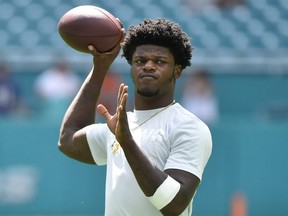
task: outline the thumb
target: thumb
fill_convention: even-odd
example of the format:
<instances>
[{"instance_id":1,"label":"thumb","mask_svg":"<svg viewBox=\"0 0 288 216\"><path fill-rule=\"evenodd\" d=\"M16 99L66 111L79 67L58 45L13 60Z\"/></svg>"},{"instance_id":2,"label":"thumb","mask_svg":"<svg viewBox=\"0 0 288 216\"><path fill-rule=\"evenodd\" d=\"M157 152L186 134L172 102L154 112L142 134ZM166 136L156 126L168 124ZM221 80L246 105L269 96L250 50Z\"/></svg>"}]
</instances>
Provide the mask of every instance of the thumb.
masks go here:
<instances>
[{"instance_id":1,"label":"thumb","mask_svg":"<svg viewBox=\"0 0 288 216\"><path fill-rule=\"evenodd\" d=\"M105 116L103 117L107 120L105 121L109 121L111 118L112 117L106 108L106 107L101 104L100 103L97 107L97 111L103 116Z\"/></svg>"}]
</instances>

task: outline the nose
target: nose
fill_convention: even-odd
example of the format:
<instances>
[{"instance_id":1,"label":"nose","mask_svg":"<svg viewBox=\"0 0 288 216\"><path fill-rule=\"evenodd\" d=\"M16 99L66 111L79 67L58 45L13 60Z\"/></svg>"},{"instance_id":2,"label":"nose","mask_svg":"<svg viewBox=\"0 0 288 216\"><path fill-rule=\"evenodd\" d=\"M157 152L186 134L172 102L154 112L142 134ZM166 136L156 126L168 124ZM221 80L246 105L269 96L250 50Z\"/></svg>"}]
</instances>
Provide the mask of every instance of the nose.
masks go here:
<instances>
[{"instance_id":1,"label":"nose","mask_svg":"<svg viewBox=\"0 0 288 216\"><path fill-rule=\"evenodd\" d=\"M154 62L152 61L154 60L147 60L144 66L144 70L155 70L156 67Z\"/></svg>"}]
</instances>

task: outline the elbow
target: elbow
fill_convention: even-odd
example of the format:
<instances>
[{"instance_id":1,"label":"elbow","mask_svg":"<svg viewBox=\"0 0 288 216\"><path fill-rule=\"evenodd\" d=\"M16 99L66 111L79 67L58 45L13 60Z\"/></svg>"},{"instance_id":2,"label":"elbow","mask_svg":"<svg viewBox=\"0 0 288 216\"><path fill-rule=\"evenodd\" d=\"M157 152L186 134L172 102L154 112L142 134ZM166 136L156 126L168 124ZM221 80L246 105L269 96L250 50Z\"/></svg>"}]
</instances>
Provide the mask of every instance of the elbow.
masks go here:
<instances>
[{"instance_id":1,"label":"elbow","mask_svg":"<svg viewBox=\"0 0 288 216\"><path fill-rule=\"evenodd\" d=\"M61 131L58 142L57 146L59 151L60 151L66 155L69 155L69 151L71 150L69 150L71 147L72 146L68 144L72 142L72 141L67 134L68 133L63 133L65 132Z\"/></svg>"},{"instance_id":2,"label":"elbow","mask_svg":"<svg viewBox=\"0 0 288 216\"><path fill-rule=\"evenodd\" d=\"M67 145L65 148L65 144L64 146L63 141L62 143L60 139L58 142L58 145L57 146L59 151L66 155L68 154L67 147Z\"/></svg>"},{"instance_id":3,"label":"elbow","mask_svg":"<svg viewBox=\"0 0 288 216\"><path fill-rule=\"evenodd\" d=\"M64 140L65 139L59 139L58 144L57 146L59 151L63 153L65 155L71 158L74 158L75 157L74 153L75 154L72 143Z\"/></svg>"},{"instance_id":4,"label":"elbow","mask_svg":"<svg viewBox=\"0 0 288 216\"><path fill-rule=\"evenodd\" d=\"M65 152L65 148L60 139L58 142L57 148L58 146L58 150L62 152L63 154Z\"/></svg>"},{"instance_id":5,"label":"elbow","mask_svg":"<svg viewBox=\"0 0 288 216\"><path fill-rule=\"evenodd\" d=\"M182 194L181 196L178 194L176 199L171 202L166 206L160 210L163 215L166 216L176 216L181 215L190 204L191 206L191 202L192 198L188 197L185 197L185 194Z\"/></svg>"}]
</instances>

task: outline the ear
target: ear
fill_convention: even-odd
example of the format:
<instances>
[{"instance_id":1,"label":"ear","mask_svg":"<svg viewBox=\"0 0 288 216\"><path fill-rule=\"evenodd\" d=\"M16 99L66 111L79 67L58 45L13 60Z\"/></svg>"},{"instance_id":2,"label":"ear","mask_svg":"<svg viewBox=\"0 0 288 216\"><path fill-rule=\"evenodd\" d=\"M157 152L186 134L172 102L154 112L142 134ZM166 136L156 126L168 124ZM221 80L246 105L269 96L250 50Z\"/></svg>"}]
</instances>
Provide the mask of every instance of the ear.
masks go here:
<instances>
[{"instance_id":1,"label":"ear","mask_svg":"<svg viewBox=\"0 0 288 216\"><path fill-rule=\"evenodd\" d=\"M175 79L177 79L181 76L182 72L182 65L175 65L174 71Z\"/></svg>"}]
</instances>

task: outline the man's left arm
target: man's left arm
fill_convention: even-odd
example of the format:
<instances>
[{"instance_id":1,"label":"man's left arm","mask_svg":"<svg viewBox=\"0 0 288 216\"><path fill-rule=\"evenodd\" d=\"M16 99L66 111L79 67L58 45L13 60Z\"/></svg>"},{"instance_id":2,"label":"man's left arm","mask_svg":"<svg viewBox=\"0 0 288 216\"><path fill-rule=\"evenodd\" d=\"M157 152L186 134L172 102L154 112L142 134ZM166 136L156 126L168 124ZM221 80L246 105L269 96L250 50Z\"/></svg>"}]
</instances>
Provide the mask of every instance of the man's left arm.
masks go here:
<instances>
[{"instance_id":1,"label":"man's left arm","mask_svg":"<svg viewBox=\"0 0 288 216\"><path fill-rule=\"evenodd\" d=\"M125 106L126 104L127 94L124 93L123 97L123 101L121 101L117 111L118 121L115 131L115 135L125 154L127 160L141 189L147 198L163 215L180 215L188 206L200 182L199 178L192 174L183 170L177 169L166 169L164 172L155 166L135 142L131 134L129 129Z\"/></svg>"},{"instance_id":2,"label":"man's left arm","mask_svg":"<svg viewBox=\"0 0 288 216\"><path fill-rule=\"evenodd\" d=\"M139 186L147 198L163 215L171 216L174 215L180 215L188 206L200 182L200 179L191 173L181 169L169 168L163 171L156 167L142 150L135 142L129 128L126 111L126 103L128 95L128 87L123 87L118 96L118 107L116 113L117 122L115 126L111 131L113 131L124 152L127 160L133 172ZM106 118L107 123L113 125L111 115L107 114L107 112L102 112Z\"/></svg>"}]
</instances>

